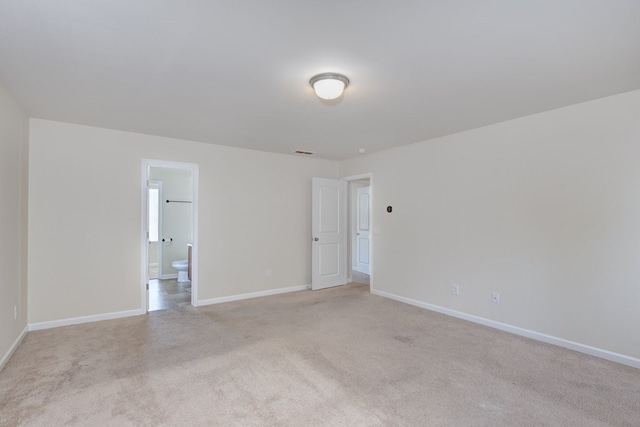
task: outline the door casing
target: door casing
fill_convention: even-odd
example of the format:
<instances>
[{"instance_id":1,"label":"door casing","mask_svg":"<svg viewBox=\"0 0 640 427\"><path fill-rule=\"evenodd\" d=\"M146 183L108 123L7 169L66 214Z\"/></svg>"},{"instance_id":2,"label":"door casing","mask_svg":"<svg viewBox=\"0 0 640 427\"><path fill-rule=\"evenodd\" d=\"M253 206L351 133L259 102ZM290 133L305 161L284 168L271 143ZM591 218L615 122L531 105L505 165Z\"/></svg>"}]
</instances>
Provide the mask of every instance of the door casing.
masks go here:
<instances>
[{"instance_id":1,"label":"door casing","mask_svg":"<svg viewBox=\"0 0 640 427\"><path fill-rule=\"evenodd\" d=\"M191 305L195 307L199 306L198 291L198 216L198 185L199 179L198 164L148 159L142 159L142 171L141 175L142 179L141 187L142 191L141 246L141 308L142 312L146 313L148 308L148 297L147 288L149 279L148 276L148 255L149 247L147 234L148 228L148 184L151 167L182 169L191 170L193 190L192 212L193 216L192 267L191 290Z\"/></svg>"},{"instance_id":2,"label":"door casing","mask_svg":"<svg viewBox=\"0 0 640 427\"><path fill-rule=\"evenodd\" d=\"M374 245L375 239L373 235L379 233L379 227L373 226L375 218L373 210L374 194L374 182L372 173L366 173L364 174L342 177L341 180L346 181L348 189L348 182L366 179L369 181L370 193L370 224L372 231L370 235L370 269L369 273L370 277L370 291L374 291L374 269L373 265ZM342 255L347 273L347 283L352 281L351 270L353 266L351 257L349 251L345 250ZM351 221L347 221L348 223L346 232L347 238L347 247L351 248L351 238L352 230ZM312 277L317 266L313 265L316 262L314 249L312 252ZM317 244L313 240L316 236L313 235L314 230L312 225L312 248ZM347 203L344 203L345 217L348 210ZM312 200L312 212L316 202ZM313 288L313 282L311 287Z\"/></svg>"}]
</instances>

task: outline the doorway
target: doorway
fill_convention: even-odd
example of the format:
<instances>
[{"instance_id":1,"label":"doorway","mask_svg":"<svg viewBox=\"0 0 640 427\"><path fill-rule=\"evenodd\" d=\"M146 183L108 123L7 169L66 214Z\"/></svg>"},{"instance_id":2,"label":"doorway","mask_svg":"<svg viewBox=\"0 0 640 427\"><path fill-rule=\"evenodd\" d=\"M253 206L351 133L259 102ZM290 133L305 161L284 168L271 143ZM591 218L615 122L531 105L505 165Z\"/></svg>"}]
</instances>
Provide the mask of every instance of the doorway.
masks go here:
<instances>
[{"instance_id":1,"label":"doorway","mask_svg":"<svg viewBox=\"0 0 640 427\"><path fill-rule=\"evenodd\" d=\"M146 312L171 308L179 308L186 305L197 306L197 234L197 222L198 202L197 198L198 166L194 164L151 160L143 160L143 256L142 307Z\"/></svg>"},{"instance_id":2,"label":"doorway","mask_svg":"<svg viewBox=\"0 0 640 427\"><path fill-rule=\"evenodd\" d=\"M369 285L372 290L373 276L372 256L373 238L370 228L375 232L377 227L372 227L373 217L371 210L373 190L373 177L371 173L338 179L312 177L312 211L311 226L312 261L311 290L317 290L353 282ZM358 188L365 189L360 191L360 208L358 208Z\"/></svg>"},{"instance_id":3,"label":"doorway","mask_svg":"<svg viewBox=\"0 0 640 427\"><path fill-rule=\"evenodd\" d=\"M362 178L358 178L348 179L349 217L348 225L349 271L349 281L352 282L370 285L371 265L371 240L372 235L371 216L371 178L369 176Z\"/></svg>"}]
</instances>

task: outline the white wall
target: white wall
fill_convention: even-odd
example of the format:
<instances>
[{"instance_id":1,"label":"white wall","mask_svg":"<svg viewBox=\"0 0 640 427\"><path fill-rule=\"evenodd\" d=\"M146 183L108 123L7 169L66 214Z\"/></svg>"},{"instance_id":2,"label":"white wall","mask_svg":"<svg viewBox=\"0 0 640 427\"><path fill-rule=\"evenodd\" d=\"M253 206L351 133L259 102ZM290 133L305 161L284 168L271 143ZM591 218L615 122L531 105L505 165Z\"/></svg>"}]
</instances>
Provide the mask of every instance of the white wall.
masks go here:
<instances>
[{"instance_id":1,"label":"white wall","mask_svg":"<svg viewBox=\"0 0 640 427\"><path fill-rule=\"evenodd\" d=\"M27 118L20 108L0 84L0 369L6 361L25 330L27 323L27 223L28 135ZM14 305L18 310L18 316L14 320Z\"/></svg>"},{"instance_id":2,"label":"white wall","mask_svg":"<svg viewBox=\"0 0 640 427\"><path fill-rule=\"evenodd\" d=\"M310 214L312 176L337 177L339 163L151 136L35 119L30 119L29 266L29 322L34 323L139 309L141 305L142 159L166 160L199 164L199 300L301 285L310 283ZM274 270L271 278L264 277L267 268Z\"/></svg>"},{"instance_id":3,"label":"white wall","mask_svg":"<svg viewBox=\"0 0 640 427\"><path fill-rule=\"evenodd\" d=\"M373 172L374 219L381 233L374 235L374 288L386 292L640 359L640 91L635 91L362 157L340 163L342 176ZM491 304L491 291L500 292L500 304ZM460 284L460 296L451 295L451 284ZM386 205L393 205L393 213L386 213Z\"/></svg>"},{"instance_id":4,"label":"white wall","mask_svg":"<svg viewBox=\"0 0 640 427\"><path fill-rule=\"evenodd\" d=\"M193 183L191 170L183 169L151 167L150 179L162 182L162 200L160 200L160 208L162 212L162 234L159 238L162 245L162 267L161 276L171 276L176 277L177 271L171 267L171 262L178 260L186 260L188 256L187 243L193 243L193 203L166 203L166 200L183 201L193 202ZM162 242L163 237L167 242Z\"/></svg>"}]
</instances>

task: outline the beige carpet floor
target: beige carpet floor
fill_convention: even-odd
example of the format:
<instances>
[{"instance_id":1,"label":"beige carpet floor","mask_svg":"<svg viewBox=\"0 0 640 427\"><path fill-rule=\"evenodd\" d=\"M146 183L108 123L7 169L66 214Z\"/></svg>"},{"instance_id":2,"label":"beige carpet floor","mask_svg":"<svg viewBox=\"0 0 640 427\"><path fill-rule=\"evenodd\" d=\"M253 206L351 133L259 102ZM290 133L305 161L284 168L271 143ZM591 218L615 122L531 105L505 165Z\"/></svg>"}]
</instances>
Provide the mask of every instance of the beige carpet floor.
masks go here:
<instances>
[{"instance_id":1,"label":"beige carpet floor","mask_svg":"<svg viewBox=\"0 0 640 427\"><path fill-rule=\"evenodd\" d=\"M192 426L217 425L371 426L380 425L443 426L640 426L640 370L548 345L372 295L366 286L356 284L320 291L306 291L199 308L187 307L154 312L144 316L30 332L0 375L0 426L86 426L169 425Z\"/></svg>"}]
</instances>

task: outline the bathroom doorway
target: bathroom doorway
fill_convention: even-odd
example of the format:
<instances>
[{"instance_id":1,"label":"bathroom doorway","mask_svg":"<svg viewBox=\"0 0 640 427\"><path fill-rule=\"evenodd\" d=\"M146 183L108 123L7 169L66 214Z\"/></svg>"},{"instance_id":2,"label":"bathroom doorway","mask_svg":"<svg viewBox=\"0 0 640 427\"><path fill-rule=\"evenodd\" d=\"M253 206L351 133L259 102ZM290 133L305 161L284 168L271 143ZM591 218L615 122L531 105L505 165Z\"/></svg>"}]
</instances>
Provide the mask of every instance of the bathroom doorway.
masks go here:
<instances>
[{"instance_id":1,"label":"bathroom doorway","mask_svg":"<svg viewBox=\"0 0 640 427\"><path fill-rule=\"evenodd\" d=\"M173 308L178 308L188 305L197 306L197 186L198 170L197 165L193 164L150 160L143 160L143 167L143 243L143 268L142 303L144 311L152 311Z\"/></svg>"}]
</instances>

